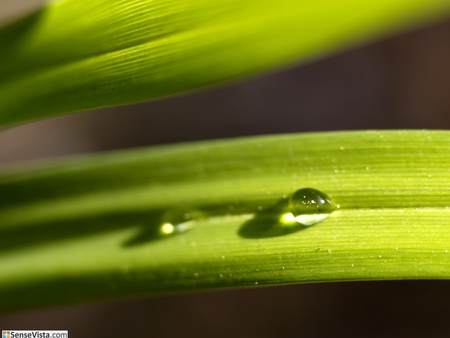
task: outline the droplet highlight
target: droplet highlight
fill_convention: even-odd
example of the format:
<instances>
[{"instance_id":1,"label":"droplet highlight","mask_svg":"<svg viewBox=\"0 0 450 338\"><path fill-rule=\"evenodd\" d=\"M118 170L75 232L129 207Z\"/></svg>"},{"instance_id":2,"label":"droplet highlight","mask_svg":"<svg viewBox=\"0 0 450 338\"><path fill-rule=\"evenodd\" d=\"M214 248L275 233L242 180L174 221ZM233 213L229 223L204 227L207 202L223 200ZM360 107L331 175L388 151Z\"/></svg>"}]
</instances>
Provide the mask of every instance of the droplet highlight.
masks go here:
<instances>
[{"instance_id":1,"label":"droplet highlight","mask_svg":"<svg viewBox=\"0 0 450 338\"><path fill-rule=\"evenodd\" d=\"M339 207L332 200L327 194L316 189L310 188L303 188L296 191L290 198L288 208L289 212L282 215L281 222L285 224L290 224L295 222L307 226L313 225L322 221L328 217L331 213Z\"/></svg>"}]
</instances>

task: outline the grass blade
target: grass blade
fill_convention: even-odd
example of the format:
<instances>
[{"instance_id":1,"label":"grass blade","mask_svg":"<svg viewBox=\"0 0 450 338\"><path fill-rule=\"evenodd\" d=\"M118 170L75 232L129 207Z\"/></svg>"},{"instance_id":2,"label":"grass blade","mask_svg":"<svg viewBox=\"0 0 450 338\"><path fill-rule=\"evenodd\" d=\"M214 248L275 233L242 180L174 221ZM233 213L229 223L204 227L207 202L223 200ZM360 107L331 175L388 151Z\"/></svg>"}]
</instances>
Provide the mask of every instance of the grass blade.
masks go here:
<instances>
[{"instance_id":1,"label":"grass blade","mask_svg":"<svg viewBox=\"0 0 450 338\"><path fill-rule=\"evenodd\" d=\"M49 3L46 8L0 30L0 127L61 114L158 98L263 71L299 60L306 61L336 50L389 33L400 31L415 24L443 17L450 11L450 3L446 0L382 0L372 1L340 0L301 1L287 0L217 0L212 2L208 0L135 0L131 1L109 0L63 0Z\"/></svg>"},{"instance_id":2,"label":"grass blade","mask_svg":"<svg viewBox=\"0 0 450 338\"><path fill-rule=\"evenodd\" d=\"M0 175L0 300L0 311L82 301L207 289L322 281L396 279L450 279L449 185L450 181L450 132L406 131L385 132L346 132L262 137L206 142L100 155ZM341 207L322 222L310 227L282 227L278 221L287 197L302 187L312 187L327 193ZM189 223L192 228L180 233L161 227L167 214L176 210L202 216Z\"/></svg>"}]
</instances>

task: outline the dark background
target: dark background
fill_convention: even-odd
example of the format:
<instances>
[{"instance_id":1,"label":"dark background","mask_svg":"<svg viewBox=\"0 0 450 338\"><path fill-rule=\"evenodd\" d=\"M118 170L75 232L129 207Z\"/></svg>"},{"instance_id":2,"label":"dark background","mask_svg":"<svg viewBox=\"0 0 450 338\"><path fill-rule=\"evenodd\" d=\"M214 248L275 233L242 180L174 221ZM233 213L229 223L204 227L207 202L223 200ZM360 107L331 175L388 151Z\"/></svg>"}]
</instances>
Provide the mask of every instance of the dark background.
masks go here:
<instances>
[{"instance_id":1,"label":"dark background","mask_svg":"<svg viewBox=\"0 0 450 338\"><path fill-rule=\"evenodd\" d=\"M158 101L65 116L13 128L0 132L0 164L5 165L16 162L92 152L207 139L266 134L333 130L381 129L448 129L450 125L450 20L448 20L347 51L313 63L279 71L236 83ZM62 307L0 317L0 329L68 329L71 337L95 336L101 337L147 336L156 337L346 337L450 337L449 315L450 281L391 281L311 284L243 289ZM37 4L40 0L16 1L4 0L0 4L0 22L18 13L24 7Z\"/></svg>"}]
</instances>

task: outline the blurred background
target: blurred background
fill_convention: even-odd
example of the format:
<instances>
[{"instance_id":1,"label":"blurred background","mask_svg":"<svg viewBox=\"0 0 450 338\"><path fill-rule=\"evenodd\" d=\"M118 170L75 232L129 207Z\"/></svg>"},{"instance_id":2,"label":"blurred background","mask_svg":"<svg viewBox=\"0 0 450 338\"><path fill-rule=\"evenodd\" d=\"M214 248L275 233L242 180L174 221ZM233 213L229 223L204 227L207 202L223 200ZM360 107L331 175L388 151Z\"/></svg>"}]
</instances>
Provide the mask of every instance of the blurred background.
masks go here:
<instances>
[{"instance_id":1,"label":"blurred background","mask_svg":"<svg viewBox=\"0 0 450 338\"><path fill-rule=\"evenodd\" d=\"M362 46L315 62L285 69L242 81L162 100L65 116L11 128L0 133L0 165L94 152L180 142L253 135L315 131L373 129L450 129L450 19ZM447 323L450 281L392 281L312 284L256 288L181 295L54 308L0 317L0 329L68 329L71 337L94 336L103 337L142 336L165 337L191 336L202 337L399 337L450 337L450 328ZM0 0L0 25L42 4L44 0Z\"/></svg>"}]
</instances>

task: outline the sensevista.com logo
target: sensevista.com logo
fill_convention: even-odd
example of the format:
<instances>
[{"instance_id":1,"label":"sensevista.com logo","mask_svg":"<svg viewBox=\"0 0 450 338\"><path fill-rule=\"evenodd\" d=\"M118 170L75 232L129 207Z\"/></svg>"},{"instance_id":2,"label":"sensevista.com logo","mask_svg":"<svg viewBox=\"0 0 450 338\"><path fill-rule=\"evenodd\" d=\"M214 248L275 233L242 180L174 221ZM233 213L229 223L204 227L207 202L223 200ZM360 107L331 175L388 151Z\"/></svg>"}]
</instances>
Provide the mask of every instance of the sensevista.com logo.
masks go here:
<instances>
[{"instance_id":1,"label":"sensevista.com logo","mask_svg":"<svg viewBox=\"0 0 450 338\"><path fill-rule=\"evenodd\" d=\"M47 330L3 330L2 333L2 338L68 338L68 331L66 330L51 331Z\"/></svg>"}]
</instances>

